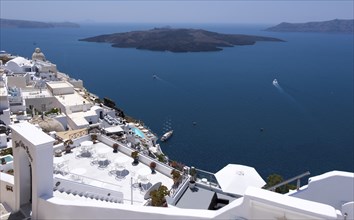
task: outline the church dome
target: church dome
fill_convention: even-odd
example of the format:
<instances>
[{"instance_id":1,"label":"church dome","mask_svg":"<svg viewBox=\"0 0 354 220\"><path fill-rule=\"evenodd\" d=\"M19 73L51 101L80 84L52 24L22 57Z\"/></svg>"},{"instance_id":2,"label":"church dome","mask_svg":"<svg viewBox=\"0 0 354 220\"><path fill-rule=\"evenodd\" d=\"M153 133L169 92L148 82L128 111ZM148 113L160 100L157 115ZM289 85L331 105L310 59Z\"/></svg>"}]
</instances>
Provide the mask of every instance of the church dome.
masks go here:
<instances>
[{"instance_id":1,"label":"church dome","mask_svg":"<svg viewBox=\"0 0 354 220\"><path fill-rule=\"evenodd\" d=\"M33 54L32 55L32 60L38 60L45 61L46 59L45 60L45 55L42 53L40 48L36 48Z\"/></svg>"}]
</instances>

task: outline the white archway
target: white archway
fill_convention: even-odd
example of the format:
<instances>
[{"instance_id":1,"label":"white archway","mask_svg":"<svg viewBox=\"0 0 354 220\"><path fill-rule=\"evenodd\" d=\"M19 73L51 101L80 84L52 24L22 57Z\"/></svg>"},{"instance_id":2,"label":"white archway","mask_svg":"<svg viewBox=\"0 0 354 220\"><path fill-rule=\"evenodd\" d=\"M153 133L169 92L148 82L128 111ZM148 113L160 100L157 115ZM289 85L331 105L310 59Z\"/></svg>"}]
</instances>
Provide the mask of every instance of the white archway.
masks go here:
<instances>
[{"instance_id":1,"label":"white archway","mask_svg":"<svg viewBox=\"0 0 354 220\"><path fill-rule=\"evenodd\" d=\"M37 219L38 198L42 197L53 196L53 147L54 139L33 125L27 122L10 125L12 132L13 155L14 159L14 173L15 211L19 211L22 205L32 202L32 219Z\"/></svg>"}]
</instances>

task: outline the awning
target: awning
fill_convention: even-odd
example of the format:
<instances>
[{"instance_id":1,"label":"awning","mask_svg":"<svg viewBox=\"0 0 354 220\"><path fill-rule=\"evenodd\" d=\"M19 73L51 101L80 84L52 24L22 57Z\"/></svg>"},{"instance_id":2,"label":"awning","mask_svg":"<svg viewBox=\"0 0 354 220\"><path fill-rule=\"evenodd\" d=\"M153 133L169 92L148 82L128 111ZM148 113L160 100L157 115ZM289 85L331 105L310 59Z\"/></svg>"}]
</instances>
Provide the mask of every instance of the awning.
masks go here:
<instances>
[{"instance_id":1,"label":"awning","mask_svg":"<svg viewBox=\"0 0 354 220\"><path fill-rule=\"evenodd\" d=\"M107 134L113 133L117 133L125 131L119 126L112 126L114 127L110 127L104 128L104 129Z\"/></svg>"}]
</instances>

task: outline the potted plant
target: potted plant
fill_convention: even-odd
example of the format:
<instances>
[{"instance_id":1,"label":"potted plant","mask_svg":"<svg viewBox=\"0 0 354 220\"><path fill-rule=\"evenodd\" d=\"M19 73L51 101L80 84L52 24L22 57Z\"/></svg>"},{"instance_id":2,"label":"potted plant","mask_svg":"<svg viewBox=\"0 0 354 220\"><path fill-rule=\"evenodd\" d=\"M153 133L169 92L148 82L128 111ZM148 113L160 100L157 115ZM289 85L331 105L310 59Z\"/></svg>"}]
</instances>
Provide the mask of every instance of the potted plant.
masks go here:
<instances>
[{"instance_id":1,"label":"potted plant","mask_svg":"<svg viewBox=\"0 0 354 220\"><path fill-rule=\"evenodd\" d=\"M150 192L151 200L151 206L166 207L167 207L167 204L165 196L169 194L169 192L166 186L162 185L156 190L154 190Z\"/></svg>"},{"instance_id":2,"label":"potted plant","mask_svg":"<svg viewBox=\"0 0 354 220\"><path fill-rule=\"evenodd\" d=\"M113 147L113 153L118 153L118 149L119 145L116 143L114 143L112 147Z\"/></svg>"},{"instance_id":3,"label":"potted plant","mask_svg":"<svg viewBox=\"0 0 354 220\"><path fill-rule=\"evenodd\" d=\"M14 174L14 169L11 169L6 172L6 173L12 175Z\"/></svg>"},{"instance_id":4,"label":"potted plant","mask_svg":"<svg viewBox=\"0 0 354 220\"><path fill-rule=\"evenodd\" d=\"M134 160L132 164L132 165L136 166L139 162L138 157L139 159L139 154L138 156L139 152L137 151L133 151L131 154L131 156Z\"/></svg>"},{"instance_id":5,"label":"potted plant","mask_svg":"<svg viewBox=\"0 0 354 220\"><path fill-rule=\"evenodd\" d=\"M69 145L73 144L73 141L70 139L66 140L64 143L65 153L71 153L71 146Z\"/></svg>"},{"instance_id":6,"label":"potted plant","mask_svg":"<svg viewBox=\"0 0 354 220\"><path fill-rule=\"evenodd\" d=\"M195 168L193 167L191 167L189 173L190 174L189 187L192 189L195 187L196 179L197 172Z\"/></svg>"},{"instance_id":7,"label":"potted plant","mask_svg":"<svg viewBox=\"0 0 354 220\"><path fill-rule=\"evenodd\" d=\"M159 154L157 155L158 161L165 163L166 162L165 155L161 153L162 154Z\"/></svg>"},{"instance_id":8,"label":"potted plant","mask_svg":"<svg viewBox=\"0 0 354 220\"><path fill-rule=\"evenodd\" d=\"M179 184L179 182L181 175L179 171L175 169L174 168L171 172L172 177L174 182L174 187L177 188Z\"/></svg>"},{"instance_id":9,"label":"potted plant","mask_svg":"<svg viewBox=\"0 0 354 220\"><path fill-rule=\"evenodd\" d=\"M97 142L97 135L95 134L91 134L91 139L94 144Z\"/></svg>"},{"instance_id":10,"label":"potted plant","mask_svg":"<svg viewBox=\"0 0 354 220\"><path fill-rule=\"evenodd\" d=\"M156 169L156 163L152 161L150 164L151 174L156 174L155 167Z\"/></svg>"}]
</instances>

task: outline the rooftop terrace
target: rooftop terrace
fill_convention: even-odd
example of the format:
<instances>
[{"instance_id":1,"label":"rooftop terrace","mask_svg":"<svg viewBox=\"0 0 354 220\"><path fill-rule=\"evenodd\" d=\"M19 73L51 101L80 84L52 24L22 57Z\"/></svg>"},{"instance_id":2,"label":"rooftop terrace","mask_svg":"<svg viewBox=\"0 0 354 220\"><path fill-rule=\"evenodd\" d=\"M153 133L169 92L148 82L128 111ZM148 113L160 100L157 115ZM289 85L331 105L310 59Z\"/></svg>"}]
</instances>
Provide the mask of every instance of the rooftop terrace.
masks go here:
<instances>
[{"instance_id":1,"label":"rooftop terrace","mask_svg":"<svg viewBox=\"0 0 354 220\"><path fill-rule=\"evenodd\" d=\"M71 153L63 153L58 149L54 151L62 156L53 158L54 166L54 196L61 199L88 203L107 202L120 203L138 205L145 205L149 204L149 189L153 188L155 184L160 184L164 185L171 191L170 195L167 199L169 206L173 206L181 208L188 208L208 210L216 210L226 205L238 197L232 196L223 192L215 181L214 174L199 170L195 188L188 188L188 175L182 174L179 185L175 186L171 174L173 168L163 163L160 163L141 152L139 158L139 164L133 165L133 158L129 155L134 149L117 142L119 145L119 153L113 153L113 140L106 136L100 136L100 142L94 144L89 140L89 136L86 136L74 141L72 145L76 146ZM155 174L152 174L149 165L151 161L155 161L157 165Z\"/></svg>"},{"instance_id":2,"label":"rooftop terrace","mask_svg":"<svg viewBox=\"0 0 354 220\"><path fill-rule=\"evenodd\" d=\"M58 190L64 187L61 191L71 190L72 193L75 189L79 195L80 190L84 193L91 192L93 193L123 197L122 203L138 205L142 205L146 203L144 196L149 188L156 183L160 182L169 188L173 185L173 181L171 177L157 171L156 174L152 174L149 166L141 162L137 165L132 165L133 159L131 156L126 154L121 151L114 153L112 148L106 144L101 142L94 144L90 141L81 141L80 145L74 149L72 153L65 154L61 157L54 157L54 171L55 183L61 181L61 186L58 186ZM73 199L67 196L67 193L57 193L53 194L64 199ZM59 169L56 169L56 166L63 166Z\"/></svg>"}]
</instances>

